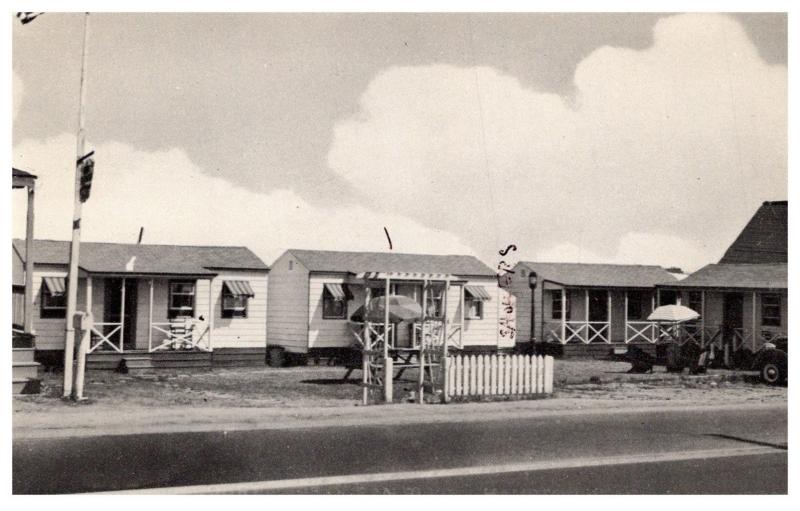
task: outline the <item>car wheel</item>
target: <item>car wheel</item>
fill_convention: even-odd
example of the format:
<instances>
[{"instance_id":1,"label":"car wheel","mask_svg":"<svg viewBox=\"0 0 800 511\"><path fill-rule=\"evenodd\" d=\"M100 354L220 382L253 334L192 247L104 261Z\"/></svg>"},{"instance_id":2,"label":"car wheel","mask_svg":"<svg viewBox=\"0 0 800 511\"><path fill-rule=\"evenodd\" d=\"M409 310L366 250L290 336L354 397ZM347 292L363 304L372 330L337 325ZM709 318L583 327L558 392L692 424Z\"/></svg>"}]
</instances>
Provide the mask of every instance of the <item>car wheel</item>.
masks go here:
<instances>
[{"instance_id":1,"label":"car wheel","mask_svg":"<svg viewBox=\"0 0 800 511\"><path fill-rule=\"evenodd\" d=\"M762 367L760 373L761 380L765 383L772 385L776 385L782 381L784 375L782 373L781 368L778 363L772 362L766 362Z\"/></svg>"}]
</instances>

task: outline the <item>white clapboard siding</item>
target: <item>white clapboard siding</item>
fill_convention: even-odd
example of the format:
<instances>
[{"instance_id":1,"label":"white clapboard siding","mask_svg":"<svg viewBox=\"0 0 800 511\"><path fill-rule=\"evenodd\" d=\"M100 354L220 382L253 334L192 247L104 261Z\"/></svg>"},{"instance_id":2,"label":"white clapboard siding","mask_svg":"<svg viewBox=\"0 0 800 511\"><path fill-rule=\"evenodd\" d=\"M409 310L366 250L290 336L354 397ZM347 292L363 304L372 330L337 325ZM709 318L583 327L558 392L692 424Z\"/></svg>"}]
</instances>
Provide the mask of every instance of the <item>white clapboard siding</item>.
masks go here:
<instances>
[{"instance_id":1,"label":"white clapboard siding","mask_svg":"<svg viewBox=\"0 0 800 511\"><path fill-rule=\"evenodd\" d=\"M483 316L479 319L464 319L464 330L462 336L462 342L464 346L498 346L498 315L502 293L495 278L470 278L465 285L484 287L491 297L490 301L485 302L483 306ZM452 286L448 299L456 303L460 302L460 286ZM458 313L460 317L460 305L459 303Z\"/></svg>"},{"instance_id":2,"label":"white clapboard siding","mask_svg":"<svg viewBox=\"0 0 800 511\"><path fill-rule=\"evenodd\" d=\"M355 284L348 284L349 289L353 295L353 300L347 300L348 311L345 318L337 319L323 319L323 292L326 283L336 283L343 284L348 282L344 276L335 274L314 274L309 278L308 309L308 348L346 348L354 345L355 338L349 325L348 318L359 307L364 304L365 292L363 285Z\"/></svg>"},{"instance_id":3,"label":"white clapboard siding","mask_svg":"<svg viewBox=\"0 0 800 511\"><path fill-rule=\"evenodd\" d=\"M216 348L257 347L263 348L266 346L267 330L268 277L266 272L223 271L211 281L211 308L209 309L208 280L198 280L198 305L196 309L196 316L202 315L208 318L208 310L213 310L214 315L212 337L212 346ZM224 280L244 280L249 282L255 295L249 299L247 305L247 317L222 318L222 298L223 284Z\"/></svg>"},{"instance_id":4,"label":"white clapboard siding","mask_svg":"<svg viewBox=\"0 0 800 511\"><path fill-rule=\"evenodd\" d=\"M280 346L291 352L306 352L308 348L309 314L309 272L291 252L286 252L272 265L268 280L269 292L269 302L267 314L267 336L269 345Z\"/></svg>"},{"instance_id":5,"label":"white clapboard siding","mask_svg":"<svg viewBox=\"0 0 800 511\"><path fill-rule=\"evenodd\" d=\"M448 373L448 397L490 396L521 396L553 393L553 358L549 356L511 355L494 355L457 355L449 357Z\"/></svg>"}]
</instances>

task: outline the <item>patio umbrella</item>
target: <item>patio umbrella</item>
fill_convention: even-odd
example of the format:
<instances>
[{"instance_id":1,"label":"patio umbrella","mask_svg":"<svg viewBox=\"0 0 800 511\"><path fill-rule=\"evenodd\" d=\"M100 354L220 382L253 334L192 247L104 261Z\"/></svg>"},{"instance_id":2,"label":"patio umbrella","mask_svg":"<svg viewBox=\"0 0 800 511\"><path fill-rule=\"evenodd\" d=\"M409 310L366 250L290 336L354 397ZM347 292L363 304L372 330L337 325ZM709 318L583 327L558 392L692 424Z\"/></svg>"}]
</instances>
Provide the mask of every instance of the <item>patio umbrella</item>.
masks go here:
<instances>
[{"instance_id":1,"label":"patio umbrella","mask_svg":"<svg viewBox=\"0 0 800 511\"><path fill-rule=\"evenodd\" d=\"M395 323L403 321L418 319L422 318L422 310L420 305L410 297L399 295L389 295L389 319L391 323ZM385 318L385 297L375 297L370 300L369 305L370 312L367 315L367 320L371 322L383 322ZM350 319L355 322L364 322L365 308L362 304L352 315Z\"/></svg>"},{"instance_id":2,"label":"patio umbrella","mask_svg":"<svg viewBox=\"0 0 800 511\"><path fill-rule=\"evenodd\" d=\"M699 318L700 314L690 308L680 305L676 305L666 305L656 308L647 318L648 321L664 322L678 323L695 320Z\"/></svg>"}]
</instances>

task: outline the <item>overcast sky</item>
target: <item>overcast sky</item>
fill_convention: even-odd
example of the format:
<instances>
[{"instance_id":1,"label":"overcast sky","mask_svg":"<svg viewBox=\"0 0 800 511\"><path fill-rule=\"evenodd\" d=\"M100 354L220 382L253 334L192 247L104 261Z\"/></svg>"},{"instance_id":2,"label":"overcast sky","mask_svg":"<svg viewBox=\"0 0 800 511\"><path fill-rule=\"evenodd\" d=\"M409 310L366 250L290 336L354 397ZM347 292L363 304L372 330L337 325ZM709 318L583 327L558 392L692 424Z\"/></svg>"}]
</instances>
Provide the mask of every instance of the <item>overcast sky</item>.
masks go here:
<instances>
[{"instance_id":1,"label":"overcast sky","mask_svg":"<svg viewBox=\"0 0 800 511\"><path fill-rule=\"evenodd\" d=\"M591 14L328 15L324 14L92 14L90 24L87 131L97 162L92 196L84 209L84 240L134 242L142 225L148 243L247 244L269 264L286 248L388 250L383 226L390 231L396 252L474 253L491 264L500 248L514 242L520 259L677 265L689 270L717 260L762 201L787 199L787 120L786 17L780 14L715 15ZM47 14L26 25L13 27L13 164L38 174L36 237L69 239L82 14ZM24 235L23 196L14 191L13 235Z\"/></svg>"}]
</instances>

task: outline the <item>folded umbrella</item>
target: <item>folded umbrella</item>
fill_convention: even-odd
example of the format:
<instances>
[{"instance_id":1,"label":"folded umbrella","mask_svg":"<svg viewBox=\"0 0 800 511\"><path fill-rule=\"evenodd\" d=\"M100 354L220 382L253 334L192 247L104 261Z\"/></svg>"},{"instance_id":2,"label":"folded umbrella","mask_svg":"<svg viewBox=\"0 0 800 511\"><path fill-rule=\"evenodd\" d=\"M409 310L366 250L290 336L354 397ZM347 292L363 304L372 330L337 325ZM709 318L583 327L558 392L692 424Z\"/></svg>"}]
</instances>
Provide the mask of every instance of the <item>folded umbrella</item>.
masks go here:
<instances>
[{"instance_id":1,"label":"folded umbrella","mask_svg":"<svg viewBox=\"0 0 800 511\"><path fill-rule=\"evenodd\" d=\"M699 318L700 314L692 309L681 305L676 305L665 305L658 307L648 316L647 320L649 321L678 323L695 320Z\"/></svg>"},{"instance_id":2,"label":"folded umbrella","mask_svg":"<svg viewBox=\"0 0 800 511\"><path fill-rule=\"evenodd\" d=\"M420 305L410 297L399 295L389 295L389 322L394 323L404 321L420 319L422 316L422 310ZM369 312L366 316L366 320L372 322L383 322L385 319L385 299L383 296L372 298L369 303ZM351 316L350 319L355 322L365 322L365 308L362 304Z\"/></svg>"}]
</instances>

